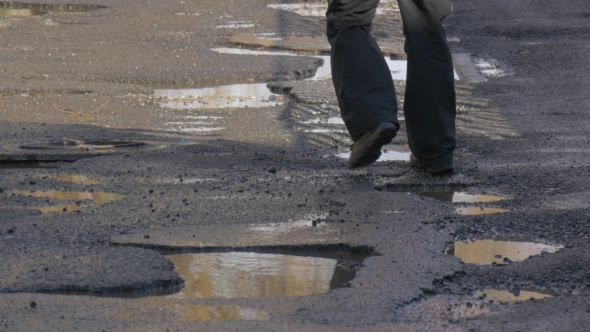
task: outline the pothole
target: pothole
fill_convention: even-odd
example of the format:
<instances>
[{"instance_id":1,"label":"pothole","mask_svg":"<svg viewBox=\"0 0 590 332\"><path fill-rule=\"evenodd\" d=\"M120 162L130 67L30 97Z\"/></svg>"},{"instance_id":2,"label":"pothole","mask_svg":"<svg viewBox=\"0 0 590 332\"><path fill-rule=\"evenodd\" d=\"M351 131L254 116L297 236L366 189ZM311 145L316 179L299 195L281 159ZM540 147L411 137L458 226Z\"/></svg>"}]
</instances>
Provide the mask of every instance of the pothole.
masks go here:
<instances>
[{"instance_id":1,"label":"pothole","mask_svg":"<svg viewBox=\"0 0 590 332\"><path fill-rule=\"evenodd\" d=\"M84 152L88 151L99 152L114 152L119 149L140 147L145 145L145 143L122 140L86 140L64 139L59 140L54 140L43 143L37 143L20 145L19 148L25 150L63 150Z\"/></svg>"},{"instance_id":2,"label":"pothole","mask_svg":"<svg viewBox=\"0 0 590 332\"><path fill-rule=\"evenodd\" d=\"M204 253L188 253L170 254L165 256L176 266L177 273L185 280L185 286L179 293L169 296L178 299L246 298L287 297L303 296L326 293L333 289L349 286L367 255L333 250L298 251L294 252L275 250L264 250L260 252L245 252L241 251Z\"/></svg>"},{"instance_id":3,"label":"pothole","mask_svg":"<svg viewBox=\"0 0 590 332\"><path fill-rule=\"evenodd\" d=\"M45 213L72 212L78 211L93 205L87 204L82 204L83 201L93 201L94 204L98 206L121 200L126 196L123 195L104 192L84 192L62 191L53 190L45 191L37 191L18 190L10 192L13 195L37 198L42 198L53 199L63 201L75 201L75 203L71 203L48 206L26 207L29 209L36 210Z\"/></svg>"},{"instance_id":4,"label":"pothole","mask_svg":"<svg viewBox=\"0 0 590 332\"><path fill-rule=\"evenodd\" d=\"M103 184L102 182L84 175L68 174L48 175L44 175L35 175L34 178L46 179L50 179L65 182L77 184L82 185L99 185Z\"/></svg>"},{"instance_id":5,"label":"pothole","mask_svg":"<svg viewBox=\"0 0 590 332\"><path fill-rule=\"evenodd\" d=\"M502 303L507 303L520 302L534 300L542 300L546 298L550 298L551 295L535 292L530 291L514 290L515 291L503 290L490 289L486 290L477 292L474 296L475 298L487 301L492 301Z\"/></svg>"},{"instance_id":6,"label":"pothole","mask_svg":"<svg viewBox=\"0 0 590 332\"><path fill-rule=\"evenodd\" d=\"M280 3L268 4L267 7L274 9L292 12L296 14L301 16L316 17L325 17L328 5L325 1L308 1L310 2L296 3ZM391 0L384 0L380 2L380 5L377 9L377 15L381 15L394 12L399 11L397 4L398 3Z\"/></svg>"},{"instance_id":7,"label":"pothole","mask_svg":"<svg viewBox=\"0 0 590 332\"><path fill-rule=\"evenodd\" d=\"M198 89L163 89L155 90L154 97L162 99L160 106L165 108L176 109L200 109L204 108L208 109L262 107L272 107L284 104L284 97L280 95L272 93L267 87L266 83L258 83L256 84L240 84Z\"/></svg>"},{"instance_id":8,"label":"pothole","mask_svg":"<svg viewBox=\"0 0 590 332\"><path fill-rule=\"evenodd\" d=\"M11 2L4 1L0 1L0 11L5 10L9 11L12 10L29 10L36 13L39 15L49 12L87 12L106 8L108 7L100 5L80 4L59 4L37 3Z\"/></svg>"},{"instance_id":9,"label":"pothole","mask_svg":"<svg viewBox=\"0 0 590 332\"><path fill-rule=\"evenodd\" d=\"M508 198L504 196L495 195L473 194L469 194L463 191L447 190L443 191L415 191L416 194L421 196L435 199L441 201L445 202L458 203L486 203L497 202L502 201Z\"/></svg>"},{"instance_id":10,"label":"pothole","mask_svg":"<svg viewBox=\"0 0 590 332\"><path fill-rule=\"evenodd\" d=\"M152 309L156 310L159 314L163 311L170 311L176 317L185 322L204 322L227 321L270 320L270 314L260 309L235 306L214 306L198 305L176 304L171 303L161 308L152 308L148 304L144 304L135 309L119 310L114 311L109 315L114 318L136 321L162 321L166 317L154 317Z\"/></svg>"},{"instance_id":11,"label":"pothole","mask_svg":"<svg viewBox=\"0 0 590 332\"><path fill-rule=\"evenodd\" d=\"M512 211L509 209L490 207L460 207L455 209L456 213L460 215L471 216L487 215L494 214L508 213Z\"/></svg>"},{"instance_id":12,"label":"pothole","mask_svg":"<svg viewBox=\"0 0 590 332\"><path fill-rule=\"evenodd\" d=\"M466 264L487 265L504 265L525 260L532 256L541 255L547 253L555 253L564 247L561 245L554 245L530 242L503 241L489 240L477 240L473 241L459 241L455 242L454 247L449 252L457 257Z\"/></svg>"}]
</instances>

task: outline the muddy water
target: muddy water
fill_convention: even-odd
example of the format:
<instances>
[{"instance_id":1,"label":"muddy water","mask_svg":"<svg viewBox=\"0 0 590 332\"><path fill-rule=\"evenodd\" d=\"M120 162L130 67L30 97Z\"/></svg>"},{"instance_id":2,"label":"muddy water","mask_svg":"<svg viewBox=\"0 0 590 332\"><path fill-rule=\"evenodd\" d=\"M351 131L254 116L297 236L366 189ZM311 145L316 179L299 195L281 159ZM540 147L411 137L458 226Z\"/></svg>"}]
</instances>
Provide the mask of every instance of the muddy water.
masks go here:
<instances>
[{"instance_id":1,"label":"muddy water","mask_svg":"<svg viewBox=\"0 0 590 332\"><path fill-rule=\"evenodd\" d=\"M435 199L441 201L455 203L486 203L503 201L508 198L503 196L491 195L485 195L469 194L465 192L455 191L452 190L448 191L435 191L417 192L418 195Z\"/></svg>"},{"instance_id":2,"label":"muddy water","mask_svg":"<svg viewBox=\"0 0 590 332\"><path fill-rule=\"evenodd\" d=\"M0 8L0 17L29 17L41 15L46 14L46 12L38 10L28 9L10 9Z\"/></svg>"},{"instance_id":3,"label":"muddy water","mask_svg":"<svg viewBox=\"0 0 590 332\"><path fill-rule=\"evenodd\" d=\"M532 256L540 255L544 253L555 253L564 247L560 245L550 245L541 243L525 242L485 240L477 240L475 241L460 241L456 242L452 253L465 263L481 265L502 264L507 264L508 260L514 262L523 261Z\"/></svg>"},{"instance_id":4,"label":"muddy water","mask_svg":"<svg viewBox=\"0 0 590 332\"><path fill-rule=\"evenodd\" d=\"M250 320L266 320L270 319L270 315L266 312L255 308L247 308L236 306L215 306L197 305L179 304L171 302L169 303L156 302L160 304L157 308L150 302L139 304L132 309L111 311L110 316L114 318L135 321L161 321L167 318L163 313L168 313L174 315L175 319L185 322L204 322L227 321Z\"/></svg>"},{"instance_id":5,"label":"muddy water","mask_svg":"<svg viewBox=\"0 0 590 332\"><path fill-rule=\"evenodd\" d=\"M167 256L175 265L179 274L185 280L186 285L181 291L172 297L189 299L226 298L291 297L325 293L329 291L337 261L333 259L270 254L233 252L231 253L183 254Z\"/></svg>"},{"instance_id":6,"label":"muddy water","mask_svg":"<svg viewBox=\"0 0 590 332\"><path fill-rule=\"evenodd\" d=\"M494 214L507 213L512 211L508 209L499 208L495 208L489 207L491 208L479 207L461 207L455 209L456 213L461 215L470 216L487 215Z\"/></svg>"},{"instance_id":7,"label":"muddy water","mask_svg":"<svg viewBox=\"0 0 590 332\"><path fill-rule=\"evenodd\" d=\"M34 191L18 190L13 192L11 194L29 197L42 198L46 198L64 201L93 201L98 206L123 199L125 196L118 194L102 192L80 192L58 191L54 190L46 191ZM31 207L29 209L37 210L43 213L75 212L79 211L92 205L88 204L75 203L77 204L62 204L49 206Z\"/></svg>"},{"instance_id":8,"label":"muddy water","mask_svg":"<svg viewBox=\"0 0 590 332\"><path fill-rule=\"evenodd\" d=\"M513 292L506 290L502 290L488 289L490 290L480 291L473 296L476 298L480 298L484 299L488 301L493 301L503 303L516 302L520 302L532 300L540 300L551 297L551 295L528 291L519 291Z\"/></svg>"},{"instance_id":9,"label":"muddy water","mask_svg":"<svg viewBox=\"0 0 590 332\"><path fill-rule=\"evenodd\" d=\"M175 109L196 109L205 108L209 109L230 108L265 107L271 107L283 104L282 96L270 92L265 83L260 83L256 84L240 84L199 89L167 89L155 90L154 97L164 99L160 104L161 107Z\"/></svg>"},{"instance_id":10,"label":"muddy water","mask_svg":"<svg viewBox=\"0 0 590 332\"><path fill-rule=\"evenodd\" d=\"M83 185L98 185L102 184L102 182L83 175L67 174L62 175L39 175L33 176L37 178L50 179L59 181L66 182Z\"/></svg>"},{"instance_id":11,"label":"muddy water","mask_svg":"<svg viewBox=\"0 0 590 332\"><path fill-rule=\"evenodd\" d=\"M170 254L165 256L176 266L177 273L185 280L185 287L178 293L167 297L173 299L245 298L286 297L293 297L327 293L331 289L343 287L347 287L356 274L357 270L362 262L368 255L343 253L335 251L324 251L299 252L293 255L287 252L275 253L241 252L193 253Z\"/></svg>"}]
</instances>

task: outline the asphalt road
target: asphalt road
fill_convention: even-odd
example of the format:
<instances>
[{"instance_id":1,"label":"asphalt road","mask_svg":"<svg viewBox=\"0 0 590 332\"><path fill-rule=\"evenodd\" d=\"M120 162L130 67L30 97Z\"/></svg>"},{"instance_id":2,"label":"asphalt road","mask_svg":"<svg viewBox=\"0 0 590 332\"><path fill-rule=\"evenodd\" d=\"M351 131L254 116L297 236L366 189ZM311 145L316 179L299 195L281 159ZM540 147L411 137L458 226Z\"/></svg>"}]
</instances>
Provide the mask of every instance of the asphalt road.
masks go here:
<instances>
[{"instance_id":1,"label":"asphalt road","mask_svg":"<svg viewBox=\"0 0 590 332\"><path fill-rule=\"evenodd\" d=\"M342 125L326 67L323 11L326 4L278 0L84 1L69 6L57 1L0 4L0 262L0 331L192 331L197 330L430 331L587 331L590 324L590 158L588 77L590 72L589 13L583 0L548 1L454 0L454 13L445 22L457 72L458 118L458 145L455 175L435 178L410 167L404 129L377 164L362 170L347 171L345 155L350 143ZM400 100L404 92L401 22L394 1L385 1L375 23L374 34L388 55Z\"/></svg>"}]
</instances>

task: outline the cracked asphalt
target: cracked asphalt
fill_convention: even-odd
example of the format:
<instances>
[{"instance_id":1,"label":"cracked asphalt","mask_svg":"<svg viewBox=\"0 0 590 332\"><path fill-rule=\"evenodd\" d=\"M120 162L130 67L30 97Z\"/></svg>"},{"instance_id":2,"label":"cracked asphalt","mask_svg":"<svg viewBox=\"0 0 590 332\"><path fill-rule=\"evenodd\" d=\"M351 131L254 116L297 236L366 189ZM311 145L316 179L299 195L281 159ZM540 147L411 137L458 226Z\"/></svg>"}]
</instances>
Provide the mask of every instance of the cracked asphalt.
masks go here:
<instances>
[{"instance_id":1,"label":"cracked asphalt","mask_svg":"<svg viewBox=\"0 0 590 332\"><path fill-rule=\"evenodd\" d=\"M451 176L433 177L410 167L404 156L408 148L404 129L387 149L393 157L361 170L348 171L343 154L351 144L341 124L330 78L311 79L325 66L324 19L312 10L305 14L271 8L267 5L298 6L300 1L225 0L77 1L75 6L64 6L61 1L0 2L0 331L144 331L245 330L292 331L587 331L590 324L590 158L588 76L590 70L588 13L583 0L548 1L454 0L454 13L445 22L457 72L458 120L457 171ZM258 95L230 95L250 87L216 89L218 96L171 98L155 96L157 89L199 89L258 83L266 84L273 98L263 107L237 107ZM388 10L377 16L373 33L392 58L403 60L401 22L393 1L380 4ZM494 258L495 264L464 263L458 251L460 244L473 245L471 255ZM225 54L212 50L239 48L267 52L292 52L286 55ZM403 100L404 81L395 81L399 100ZM492 195L498 199L464 200L472 195ZM555 251L534 250L540 245L556 247Z\"/></svg>"}]
</instances>

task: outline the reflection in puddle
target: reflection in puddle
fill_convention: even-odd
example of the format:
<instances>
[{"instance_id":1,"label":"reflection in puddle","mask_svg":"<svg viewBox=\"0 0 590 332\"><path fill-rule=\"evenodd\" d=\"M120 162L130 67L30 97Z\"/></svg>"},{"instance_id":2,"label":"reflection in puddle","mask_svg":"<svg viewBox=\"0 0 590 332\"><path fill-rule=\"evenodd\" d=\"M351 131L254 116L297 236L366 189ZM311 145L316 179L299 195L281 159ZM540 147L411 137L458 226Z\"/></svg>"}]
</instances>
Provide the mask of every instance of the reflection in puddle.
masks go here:
<instances>
[{"instance_id":1,"label":"reflection in puddle","mask_svg":"<svg viewBox=\"0 0 590 332\"><path fill-rule=\"evenodd\" d=\"M459 203L483 203L496 202L501 201L507 198L502 196L488 195L476 195L468 194L464 192L459 192L450 190L452 191L437 191L417 192L418 195L431 198L442 201L446 202Z\"/></svg>"},{"instance_id":2,"label":"reflection in puddle","mask_svg":"<svg viewBox=\"0 0 590 332\"><path fill-rule=\"evenodd\" d=\"M326 225L325 223L321 223L320 221L328 217L329 213L323 213L325 214L311 215L307 216L299 220L292 221L283 223L279 223L259 224L261 225L254 224L250 226L250 230L263 232L276 233L287 232L303 228L307 228L320 227Z\"/></svg>"},{"instance_id":3,"label":"reflection in puddle","mask_svg":"<svg viewBox=\"0 0 590 332\"><path fill-rule=\"evenodd\" d=\"M230 21L226 23L228 24L221 25L217 25L216 28L221 29L236 29L249 28L253 28L257 26L251 21Z\"/></svg>"},{"instance_id":4,"label":"reflection in puddle","mask_svg":"<svg viewBox=\"0 0 590 332\"><path fill-rule=\"evenodd\" d=\"M168 297L179 299L240 298L281 297L292 297L326 293L332 288L346 287L356 274L356 267L367 256L356 257L347 253L342 265L338 260L342 255L327 254L323 257L308 257L283 254L268 254L248 252L227 252L219 253L175 254L166 256L176 267L177 272L185 281L185 286L180 292ZM325 258L331 256L335 258Z\"/></svg>"},{"instance_id":5,"label":"reflection in puddle","mask_svg":"<svg viewBox=\"0 0 590 332\"><path fill-rule=\"evenodd\" d=\"M327 9L327 3L324 1L309 1L311 2L299 3L282 3L268 4L267 7L269 8L293 12L300 16L321 17L325 17ZM391 0L380 0L380 5L377 9L377 14L380 15L393 12L395 11L399 11L397 4Z\"/></svg>"},{"instance_id":6,"label":"reflection in puddle","mask_svg":"<svg viewBox=\"0 0 590 332\"><path fill-rule=\"evenodd\" d=\"M477 69L485 76L489 78L494 78L507 76L507 74L502 70L498 68L498 62L495 60L485 60L480 58L476 58L474 64Z\"/></svg>"},{"instance_id":7,"label":"reflection in puddle","mask_svg":"<svg viewBox=\"0 0 590 332\"><path fill-rule=\"evenodd\" d=\"M511 302L520 302L532 300L540 300L551 297L551 295L534 292L526 291L517 291L513 292L506 290L497 290L491 289L489 290L481 291L475 294L474 297L484 299L488 301L493 301L502 303Z\"/></svg>"},{"instance_id":8,"label":"reflection in puddle","mask_svg":"<svg viewBox=\"0 0 590 332\"><path fill-rule=\"evenodd\" d=\"M26 144L19 146L20 149L27 150L45 150L52 151L61 150L77 152L101 152L105 153L118 151L118 149L144 146L145 144L141 142L136 142L120 140L86 140L64 139L59 140L54 140L43 143Z\"/></svg>"},{"instance_id":9,"label":"reflection in puddle","mask_svg":"<svg viewBox=\"0 0 590 332\"><path fill-rule=\"evenodd\" d=\"M165 100L160 102L160 106L173 109L193 109L206 108L211 109L228 108L267 107L277 106L283 104L282 96L272 93L267 87L265 83L260 83L256 84L240 84L198 89L167 89L155 90L154 96Z\"/></svg>"},{"instance_id":10,"label":"reflection in puddle","mask_svg":"<svg viewBox=\"0 0 590 332\"><path fill-rule=\"evenodd\" d=\"M523 261L532 256L540 255L544 253L555 253L564 247L560 245L549 245L540 243L524 242L485 240L477 240L475 241L460 241L456 242L452 253L465 263L481 265L501 264L505 264L510 261L514 262Z\"/></svg>"},{"instance_id":11,"label":"reflection in puddle","mask_svg":"<svg viewBox=\"0 0 590 332\"><path fill-rule=\"evenodd\" d=\"M270 319L270 315L268 313L258 309L227 306L199 306L179 305L175 305L176 311L182 314L183 320L189 322L225 321L250 320L266 320Z\"/></svg>"},{"instance_id":12,"label":"reflection in puddle","mask_svg":"<svg viewBox=\"0 0 590 332\"><path fill-rule=\"evenodd\" d=\"M410 158L411 152L394 151L388 150L383 150L381 155L377 162L394 161L404 161L409 162ZM337 157L345 159L348 159L350 156L350 152L343 152L345 153L341 153L337 154Z\"/></svg>"},{"instance_id":13,"label":"reflection in puddle","mask_svg":"<svg viewBox=\"0 0 590 332\"><path fill-rule=\"evenodd\" d=\"M177 130L180 132L206 132L219 131L225 129L224 127L192 127L188 128L181 128Z\"/></svg>"},{"instance_id":14,"label":"reflection in puddle","mask_svg":"<svg viewBox=\"0 0 590 332\"><path fill-rule=\"evenodd\" d=\"M0 8L0 17L4 16L21 17L30 17L35 16L42 15L46 14L46 12L38 10L28 9L10 9Z\"/></svg>"},{"instance_id":15,"label":"reflection in puddle","mask_svg":"<svg viewBox=\"0 0 590 332\"><path fill-rule=\"evenodd\" d=\"M102 192L85 192L53 191L33 191L19 190L17 191L13 191L11 194L29 197L54 199L68 201L85 201L89 200L94 201L96 205L101 205L120 200L124 198L125 196L118 194ZM85 208L91 205L67 204L69 205L63 205L44 207L33 207L32 209L38 210L44 213L71 212L79 211L84 208Z\"/></svg>"},{"instance_id":16,"label":"reflection in puddle","mask_svg":"<svg viewBox=\"0 0 590 332\"><path fill-rule=\"evenodd\" d=\"M326 124L339 125L343 125L345 124L341 117L331 117L327 119L318 119L320 118L303 121L302 124Z\"/></svg>"},{"instance_id":17,"label":"reflection in puddle","mask_svg":"<svg viewBox=\"0 0 590 332\"><path fill-rule=\"evenodd\" d=\"M455 209L456 213L457 213L461 215L472 216L485 215L494 214L507 213L512 211L508 209L498 208L494 208L474 207L461 207Z\"/></svg>"},{"instance_id":18,"label":"reflection in puddle","mask_svg":"<svg viewBox=\"0 0 590 332\"><path fill-rule=\"evenodd\" d=\"M179 304L171 302L156 302L137 300L134 307L121 310L114 310L108 314L111 317L131 321L163 321L167 318L166 312L174 313L175 319L185 322L201 322L224 321L253 320L266 320L270 319L270 315L266 312L253 308L245 308L237 306L213 306L197 305Z\"/></svg>"},{"instance_id":19,"label":"reflection in puddle","mask_svg":"<svg viewBox=\"0 0 590 332\"><path fill-rule=\"evenodd\" d=\"M83 185L99 185L103 183L99 181L88 177L83 175L36 175L33 177L40 178L46 178L66 182Z\"/></svg>"}]
</instances>

